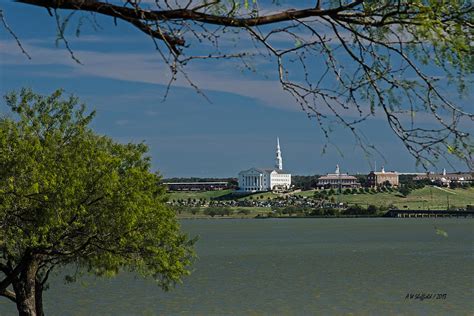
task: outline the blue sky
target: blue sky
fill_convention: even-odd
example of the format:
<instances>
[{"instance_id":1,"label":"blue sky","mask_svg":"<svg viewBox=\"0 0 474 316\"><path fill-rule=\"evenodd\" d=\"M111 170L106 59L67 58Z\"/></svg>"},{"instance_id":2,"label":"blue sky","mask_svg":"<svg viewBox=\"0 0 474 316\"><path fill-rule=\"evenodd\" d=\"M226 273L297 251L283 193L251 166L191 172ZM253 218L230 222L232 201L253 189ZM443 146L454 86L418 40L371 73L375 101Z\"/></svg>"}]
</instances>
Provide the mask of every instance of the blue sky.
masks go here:
<instances>
[{"instance_id":1,"label":"blue sky","mask_svg":"<svg viewBox=\"0 0 474 316\"><path fill-rule=\"evenodd\" d=\"M148 38L121 22L116 27L109 18L98 18L102 30L96 31L87 25L82 28L80 37L69 36L70 44L83 65L76 64L70 57L63 44L55 45L56 21L43 9L7 1L0 3L8 22L19 37L32 59L26 59L4 28L0 27L0 94L30 86L36 92L47 94L59 88L76 95L98 114L92 126L96 131L108 135L121 142L144 141L149 145L154 169L160 171L165 177L188 176L231 177L247 167L273 167L276 138L279 135L282 148L284 167L294 174L306 175L332 172L337 162L343 171L353 173L367 173L377 160L377 166L385 165L386 169L409 172L420 170L399 141L390 131L383 119L376 117L369 119L361 128L385 158L378 156L366 157L346 130L338 129L333 132L326 153L322 154L326 141L315 121L309 119L294 101L280 89L269 63L263 60L257 62L258 73L243 72L236 63L224 60L193 64L188 73L205 93L210 102L180 80L172 87L167 99L163 101L168 73ZM445 167L451 169L446 163L431 168L438 171ZM453 160L455 167L464 170L464 165ZM462 102L473 102L471 98Z\"/></svg>"}]
</instances>

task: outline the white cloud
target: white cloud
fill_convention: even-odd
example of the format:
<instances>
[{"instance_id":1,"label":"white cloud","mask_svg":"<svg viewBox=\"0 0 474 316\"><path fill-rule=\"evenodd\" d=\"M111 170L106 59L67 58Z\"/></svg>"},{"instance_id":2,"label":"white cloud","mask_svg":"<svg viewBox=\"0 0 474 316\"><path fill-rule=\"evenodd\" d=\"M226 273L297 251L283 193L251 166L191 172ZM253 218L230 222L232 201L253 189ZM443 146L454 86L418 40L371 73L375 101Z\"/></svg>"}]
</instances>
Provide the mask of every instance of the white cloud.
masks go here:
<instances>
[{"instance_id":1,"label":"white cloud","mask_svg":"<svg viewBox=\"0 0 474 316\"><path fill-rule=\"evenodd\" d=\"M0 41L0 65L34 65L38 66L61 65L68 68L64 71L50 71L45 68L37 68L28 72L34 75L48 76L66 78L86 76L99 77L127 81L161 85L167 85L170 79L170 71L156 52L150 51L143 53L117 52L101 52L89 50L75 50L75 54L81 61L83 65L78 64L72 60L69 54L65 49L57 48L48 48L32 44L29 40L22 43L33 59L28 60L20 51L15 42L11 41ZM300 107L290 95L282 89L274 74L273 80L258 79L256 75L250 76L240 72L236 68L236 63L224 60L189 65L185 69L190 78L202 91L214 91L230 93L257 100L266 106L293 111L301 111ZM346 110L338 107L342 115L349 119L358 117L358 113L353 106ZM182 75L172 85L178 87L192 88ZM425 116L427 121L433 121L430 115L419 113L417 117L417 122ZM323 106L317 109L326 114L332 115L327 107ZM376 113L375 117L385 119L381 110ZM258 60L256 65L258 69Z\"/></svg>"},{"instance_id":2,"label":"white cloud","mask_svg":"<svg viewBox=\"0 0 474 316\"><path fill-rule=\"evenodd\" d=\"M22 44L32 57L31 61L20 53L18 48L13 41L0 41L0 64L7 65L62 65L71 68L67 75L71 77L82 76L94 76L121 80L164 85L168 84L171 76L169 69L159 57L157 53L152 52L148 53L102 52L83 50L77 50L73 52L82 63L82 66L73 61L65 49L55 49L42 47L31 44L27 41ZM237 71L231 71L227 68L209 68L197 67L190 65L185 69L190 78L203 90L226 92L256 99L269 106L288 109L299 109L292 98L280 89L278 81L250 79ZM182 75L173 84L174 86L191 88L189 84ZM65 73L51 74L51 76L65 76ZM45 74L44 69L39 72Z\"/></svg>"}]
</instances>

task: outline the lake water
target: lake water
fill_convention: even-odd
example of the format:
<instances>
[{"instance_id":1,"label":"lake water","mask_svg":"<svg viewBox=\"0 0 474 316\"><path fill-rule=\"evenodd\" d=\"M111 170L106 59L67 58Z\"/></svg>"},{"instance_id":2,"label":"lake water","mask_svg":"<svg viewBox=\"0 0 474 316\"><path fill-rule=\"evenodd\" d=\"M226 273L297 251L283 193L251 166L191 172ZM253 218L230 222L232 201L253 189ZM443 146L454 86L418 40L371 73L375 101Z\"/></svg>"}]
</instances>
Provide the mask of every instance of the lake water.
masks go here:
<instances>
[{"instance_id":1,"label":"lake water","mask_svg":"<svg viewBox=\"0 0 474 316\"><path fill-rule=\"evenodd\" d=\"M86 284L63 284L59 275L53 278L50 289L45 294L46 315L332 315L474 315L474 251L473 247L474 223L473 219L403 219L361 218L357 219L282 219L248 220L182 220L182 227L188 234L201 236L197 244L198 261L193 265L194 273L172 291L166 294L150 281L135 278L132 274L123 274L114 279L102 279L86 278ZM408 293L446 294L446 299L405 299ZM13 304L0 296L0 315L17 314ZM435 225L448 233L448 238L436 234Z\"/></svg>"}]
</instances>

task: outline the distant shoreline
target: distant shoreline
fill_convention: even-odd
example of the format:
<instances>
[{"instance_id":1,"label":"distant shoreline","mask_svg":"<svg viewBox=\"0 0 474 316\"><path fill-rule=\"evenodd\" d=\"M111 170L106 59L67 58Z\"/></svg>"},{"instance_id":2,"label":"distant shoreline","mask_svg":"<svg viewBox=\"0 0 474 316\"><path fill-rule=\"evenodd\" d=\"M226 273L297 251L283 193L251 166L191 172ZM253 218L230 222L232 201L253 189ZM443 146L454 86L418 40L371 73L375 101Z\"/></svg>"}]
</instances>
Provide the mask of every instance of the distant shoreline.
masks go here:
<instances>
[{"instance_id":1,"label":"distant shoreline","mask_svg":"<svg viewBox=\"0 0 474 316\"><path fill-rule=\"evenodd\" d=\"M457 216L450 216L442 214L446 216L426 216L422 217L420 216L402 217L386 216L385 214L381 215L349 215L327 216L274 216L276 217L268 216L213 216L215 217L207 216L186 216L177 216L177 219L209 220L215 220L238 219L247 219L245 220L253 219L257 220L266 219L326 219L349 218L355 219L360 218L378 218L401 219L417 219L434 218L438 219L451 218L457 218L472 219L474 218L474 214L468 213L470 214L460 214Z\"/></svg>"}]
</instances>

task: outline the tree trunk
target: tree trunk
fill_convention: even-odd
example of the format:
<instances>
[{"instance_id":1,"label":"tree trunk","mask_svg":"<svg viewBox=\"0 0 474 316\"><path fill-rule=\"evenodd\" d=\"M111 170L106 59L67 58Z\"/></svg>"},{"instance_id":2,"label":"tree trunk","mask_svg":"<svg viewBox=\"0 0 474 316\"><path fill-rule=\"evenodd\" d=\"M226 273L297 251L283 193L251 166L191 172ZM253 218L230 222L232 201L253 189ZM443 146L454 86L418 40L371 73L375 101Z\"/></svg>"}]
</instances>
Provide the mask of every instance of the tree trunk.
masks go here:
<instances>
[{"instance_id":1,"label":"tree trunk","mask_svg":"<svg viewBox=\"0 0 474 316\"><path fill-rule=\"evenodd\" d=\"M35 288L35 300L36 316L44 316L43 305L43 299L42 301L43 295L43 285L42 285L40 280L36 279Z\"/></svg>"},{"instance_id":2,"label":"tree trunk","mask_svg":"<svg viewBox=\"0 0 474 316\"><path fill-rule=\"evenodd\" d=\"M13 287L16 295L16 300L18 312L20 316L43 316L41 299L42 297L42 289L36 285L36 276L38 269L38 261L32 258L26 262L25 267L13 283Z\"/></svg>"}]
</instances>

